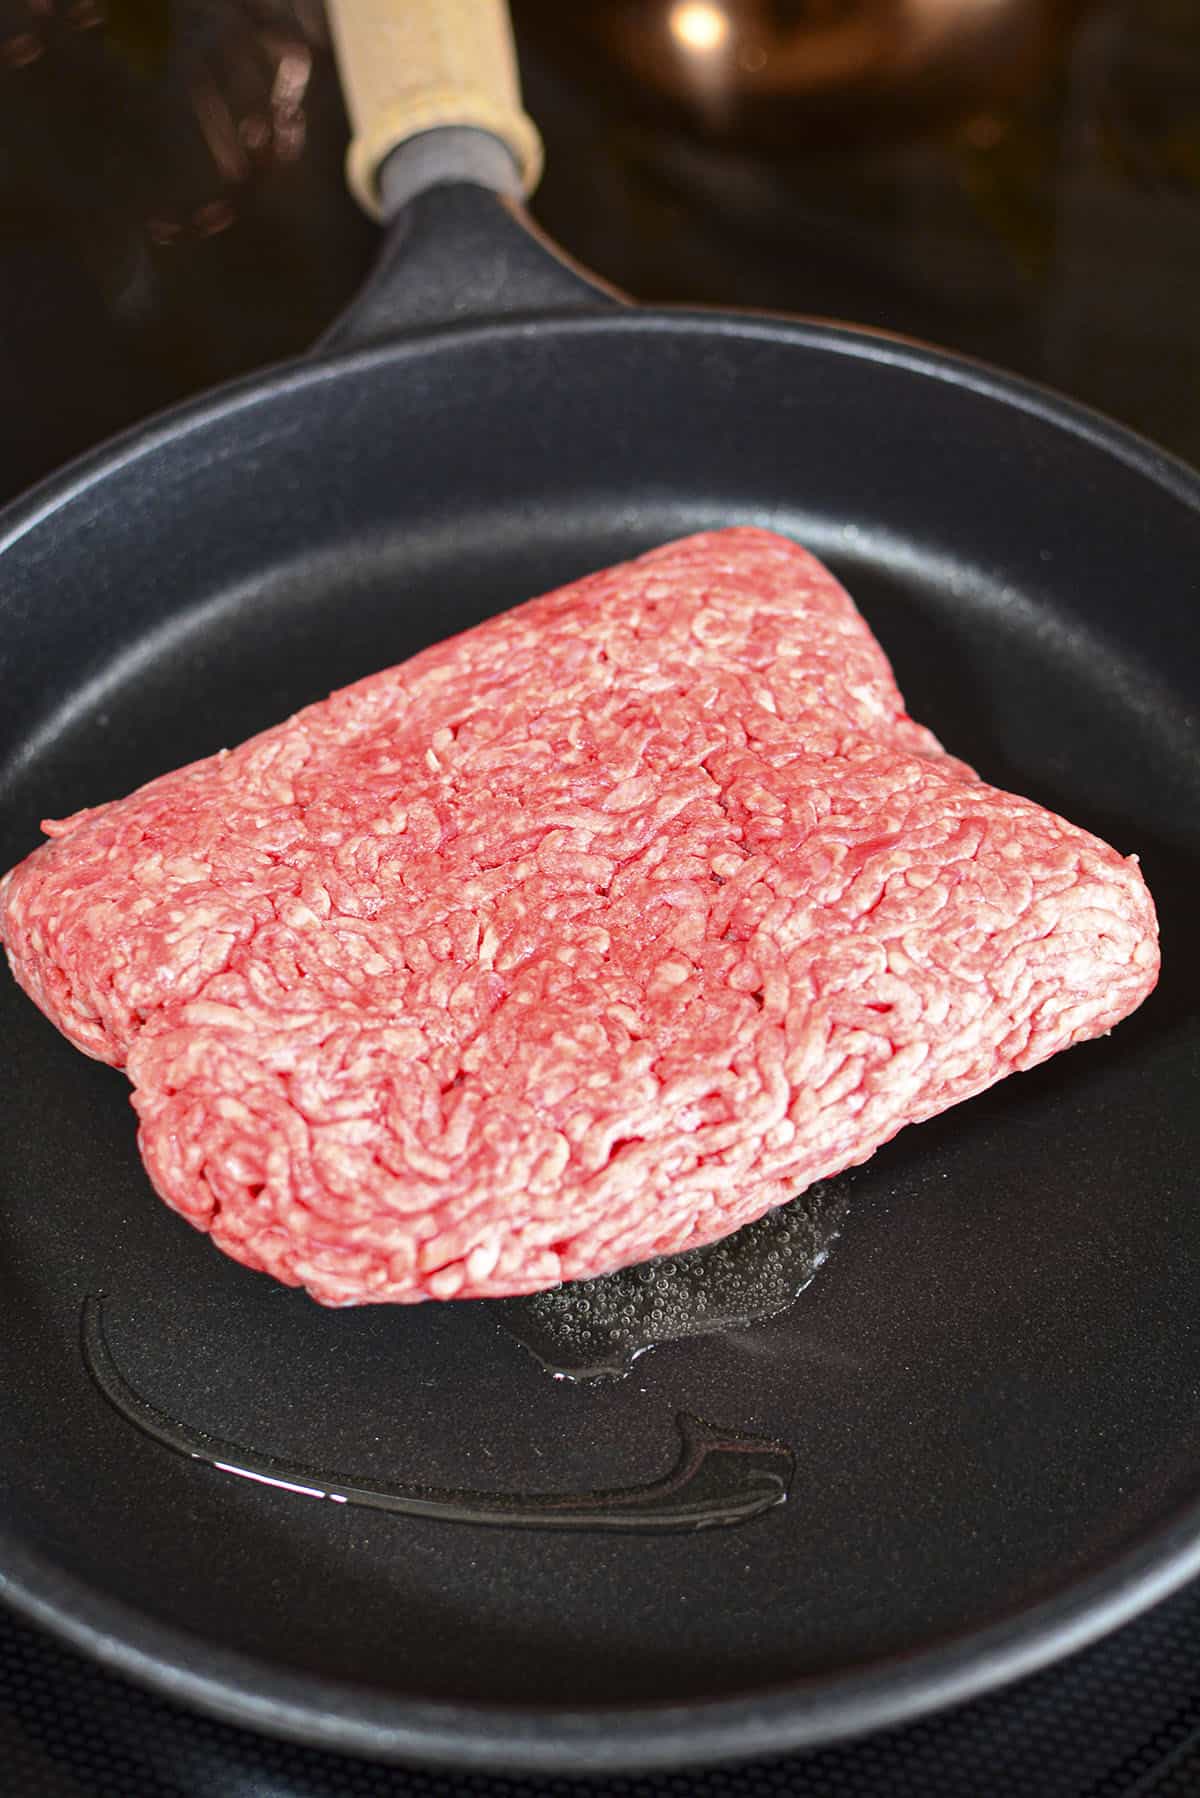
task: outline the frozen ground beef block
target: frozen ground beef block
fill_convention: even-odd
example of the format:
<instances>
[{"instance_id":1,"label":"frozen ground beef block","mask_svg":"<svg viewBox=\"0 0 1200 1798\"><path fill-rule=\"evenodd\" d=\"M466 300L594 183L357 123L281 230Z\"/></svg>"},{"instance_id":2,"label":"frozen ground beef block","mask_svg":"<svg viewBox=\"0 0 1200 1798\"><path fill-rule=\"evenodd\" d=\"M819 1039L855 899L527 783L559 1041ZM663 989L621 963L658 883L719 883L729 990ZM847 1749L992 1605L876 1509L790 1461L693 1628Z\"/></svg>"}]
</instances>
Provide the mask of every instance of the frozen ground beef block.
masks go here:
<instances>
[{"instance_id":1,"label":"frozen ground beef block","mask_svg":"<svg viewBox=\"0 0 1200 1798\"><path fill-rule=\"evenodd\" d=\"M1028 800L989 787L907 715L886 658L844 589L805 549L757 528L689 537L533 601L339 692L242 745L157 779L128 797L44 826L50 838L0 886L0 924L17 980L75 1045L129 1073L146 1167L159 1194L229 1254L332 1305L523 1293L713 1241L872 1152L898 1131L1119 1022L1152 990L1159 968L1153 905L1134 862Z\"/></svg>"}]
</instances>

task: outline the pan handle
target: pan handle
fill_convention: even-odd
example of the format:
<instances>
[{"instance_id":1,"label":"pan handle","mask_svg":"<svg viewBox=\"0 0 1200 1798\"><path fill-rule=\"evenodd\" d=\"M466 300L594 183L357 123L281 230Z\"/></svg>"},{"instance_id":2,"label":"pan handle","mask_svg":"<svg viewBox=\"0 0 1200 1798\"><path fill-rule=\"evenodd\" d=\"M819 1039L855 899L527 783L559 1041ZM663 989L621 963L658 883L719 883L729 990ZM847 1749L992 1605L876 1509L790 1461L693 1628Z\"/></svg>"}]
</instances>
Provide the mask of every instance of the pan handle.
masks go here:
<instances>
[{"instance_id":1,"label":"pan handle","mask_svg":"<svg viewBox=\"0 0 1200 1798\"><path fill-rule=\"evenodd\" d=\"M321 349L338 349L383 340L415 328L512 314L600 308L623 297L575 265L535 228L520 205L542 173L542 147L538 131L522 107L507 0L329 0L327 10L353 134L347 157L347 182L362 206L389 227L380 259L366 286L322 340Z\"/></svg>"},{"instance_id":2,"label":"pan handle","mask_svg":"<svg viewBox=\"0 0 1200 1798\"><path fill-rule=\"evenodd\" d=\"M506 0L333 0L327 10L353 135L347 157L347 177L353 194L377 218L385 214L379 174L391 156L428 133L448 128L483 132L506 152L510 168L498 163L506 191L533 192L542 171L542 144L535 126L522 108L514 43Z\"/></svg>"}]
</instances>

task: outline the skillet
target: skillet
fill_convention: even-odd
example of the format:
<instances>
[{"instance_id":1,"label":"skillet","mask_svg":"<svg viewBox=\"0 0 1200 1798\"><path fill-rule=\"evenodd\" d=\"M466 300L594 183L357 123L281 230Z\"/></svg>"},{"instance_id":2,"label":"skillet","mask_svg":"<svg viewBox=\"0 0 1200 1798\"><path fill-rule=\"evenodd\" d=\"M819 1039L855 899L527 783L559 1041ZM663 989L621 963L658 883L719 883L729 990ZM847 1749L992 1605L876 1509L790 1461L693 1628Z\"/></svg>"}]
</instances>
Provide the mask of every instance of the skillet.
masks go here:
<instances>
[{"instance_id":1,"label":"skillet","mask_svg":"<svg viewBox=\"0 0 1200 1798\"><path fill-rule=\"evenodd\" d=\"M385 1758L562 1772L686 1764L828 1742L964 1698L1072 1651L1200 1572L1200 1412L1196 888L1200 865L1200 481L1119 427L1001 373L892 337L798 320L624 307L534 237L512 196L537 159L536 137L519 111L501 10L440 4L334 10L356 133L352 178L391 218L377 274L319 352L150 422L35 491L0 521L2 864L33 847L39 818L118 794L534 593L688 530L742 521L770 525L807 543L844 578L892 657L912 712L982 771L1140 855L1163 925L1161 989L1118 1031L900 1137L839 1187L840 1239L791 1309L656 1346L622 1380L552 1380L499 1308L480 1303L331 1313L224 1260L153 1197L139 1167L124 1078L77 1055L6 982L0 1012L7 1053L0 1249L0 1596L77 1647L178 1700L268 1731Z\"/></svg>"}]
</instances>

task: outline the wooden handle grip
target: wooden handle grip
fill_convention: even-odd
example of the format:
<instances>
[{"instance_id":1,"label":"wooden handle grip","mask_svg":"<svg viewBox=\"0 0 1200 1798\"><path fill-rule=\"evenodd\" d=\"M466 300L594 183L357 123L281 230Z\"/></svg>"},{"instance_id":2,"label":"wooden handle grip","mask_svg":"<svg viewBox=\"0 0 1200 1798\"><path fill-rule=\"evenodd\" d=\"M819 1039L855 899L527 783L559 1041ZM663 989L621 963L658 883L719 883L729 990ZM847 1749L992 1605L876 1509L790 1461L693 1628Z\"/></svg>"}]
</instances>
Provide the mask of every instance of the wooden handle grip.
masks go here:
<instances>
[{"instance_id":1,"label":"wooden handle grip","mask_svg":"<svg viewBox=\"0 0 1200 1798\"><path fill-rule=\"evenodd\" d=\"M507 0L329 0L327 8L353 135L347 158L347 179L356 199L375 216L380 212L378 173L390 151L414 136L444 126L475 127L500 139L510 149L526 193L532 192L542 169L542 147L537 129L522 109L517 66Z\"/></svg>"}]
</instances>

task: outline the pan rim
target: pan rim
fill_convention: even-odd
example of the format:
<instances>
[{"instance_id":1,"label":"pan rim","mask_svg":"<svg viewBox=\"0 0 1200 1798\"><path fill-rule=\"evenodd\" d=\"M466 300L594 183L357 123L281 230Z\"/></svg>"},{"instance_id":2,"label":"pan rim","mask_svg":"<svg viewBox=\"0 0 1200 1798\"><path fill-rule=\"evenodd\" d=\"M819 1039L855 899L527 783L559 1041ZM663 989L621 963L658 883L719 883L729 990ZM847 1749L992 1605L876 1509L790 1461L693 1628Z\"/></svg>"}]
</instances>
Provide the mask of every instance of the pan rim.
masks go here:
<instances>
[{"instance_id":1,"label":"pan rim","mask_svg":"<svg viewBox=\"0 0 1200 1798\"><path fill-rule=\"evenodd\" d=\"M816 1749L898 1726L1000 1689L1086 1649L1200 1575L1200 1497L1107 1566L1002 1619L823 1680L810 1677L731 1697L592 1709L463 1703L392 1695L303 1673L283 1673L258 1657L219 1647L107 1597L0 1533L0 1597L15 1613L101 1666L166 1699L224 1722L328 1751L384 1762L514 1774L610 1774L695 1768Z\"/></svg>"},{"instance_id":2,"label":"pan rim","mask_svg":"<svg viewBox=\"0 0 1200 1798\"><path fill-rule=\"evenodd\" d=\"M648 333L658 337L716 337L837 355L926 377L1020 411L1108 453L1190 508L1200 511L1200 469L1101 411L985 361L881 329L780 313L675 307L633 307L623 310L525 314L423 329L382 343L275 363L152 415L69 462L0 509L0 556L60 508L104 479L170 443L284 394L436 353L505 344L510 341L585 338Z\"/></svg>"},{"instance_id":3,"label":"pan rim","mask_svg":"<svg viewBox=\"0 0 1200 1798\"><path fill-rule=\"evenodd\" d=\"M525 1773L621 1772L691 1766L815 1747L897 1724L1010 1683L1096 1641L1200 1574L1200 1480L1196 1492L1104 1566L997 1621L826 1678L808 1678L725 1698L590 1710L485 1705L416 1699L279 1668L152 1619L27 1548L15 1530L0 1525L0 1601L101 1665L165 1697L227 1721L329 1750L387 1760ZM658 308L526 316L432 328L393 341L261 370L141 423L75 461L0 512L0 554L109 477L159 449L285 395L345 377L446 354L528 340L569 342L632 333L694 344L699 339L768 344L902 369L1019 410L1115 459L1200 514L1200 474L1125 426L1079 403L982 362L882 331L773 314Z\"/></svg>"}]
</instances>

